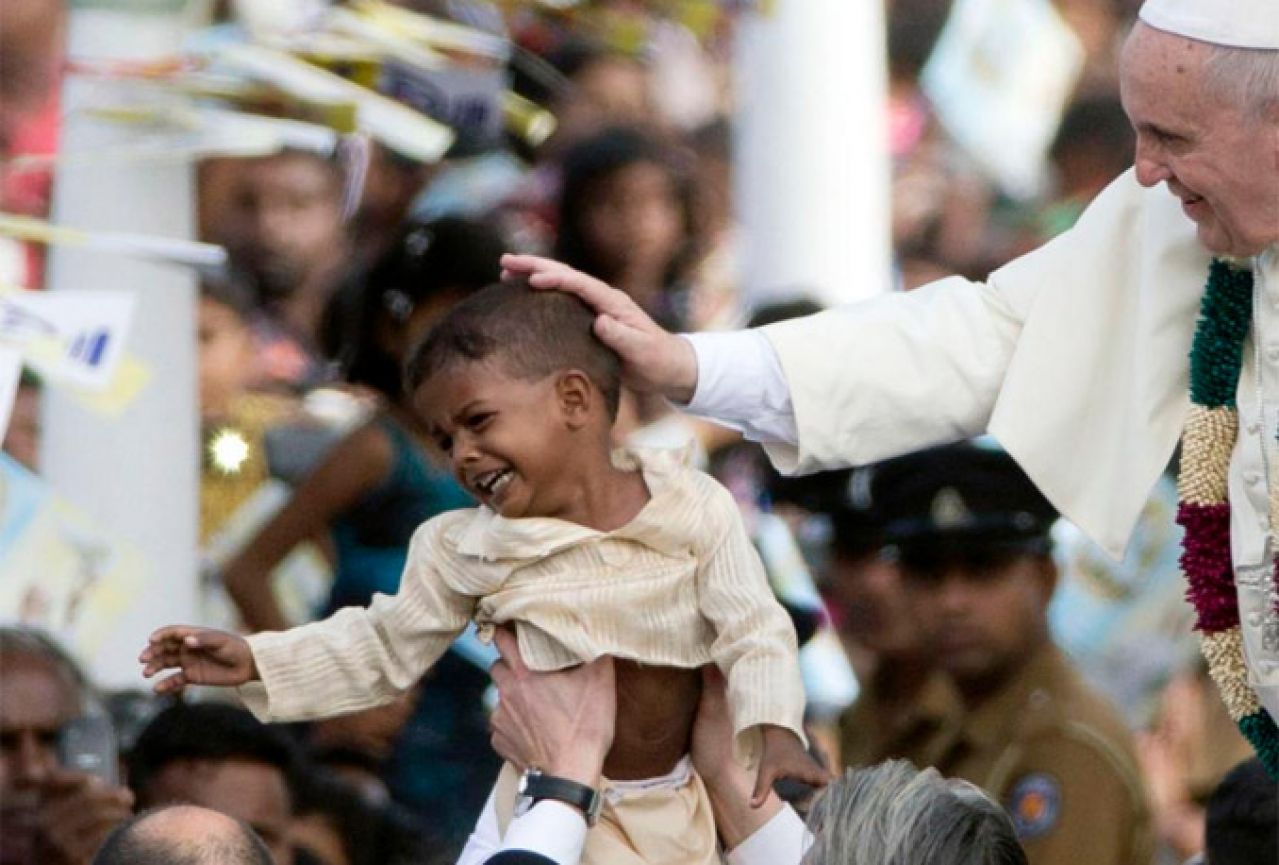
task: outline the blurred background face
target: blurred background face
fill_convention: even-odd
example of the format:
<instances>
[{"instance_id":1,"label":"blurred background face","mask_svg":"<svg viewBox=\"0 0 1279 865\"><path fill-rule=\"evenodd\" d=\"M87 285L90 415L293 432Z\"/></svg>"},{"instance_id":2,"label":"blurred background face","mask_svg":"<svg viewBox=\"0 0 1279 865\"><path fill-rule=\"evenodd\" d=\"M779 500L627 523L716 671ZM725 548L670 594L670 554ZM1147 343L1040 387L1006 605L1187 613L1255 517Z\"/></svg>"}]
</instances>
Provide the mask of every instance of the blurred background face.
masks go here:
<instances>
[{"instance_id":1,"label":"blurred background face","mask_svg":"<svg viewBox=\"0 0 1279 865\"><path fill-rule=\"evenodd\" d=\"M664 270L672 262L679 250L686 228L675 181L664 167L648 162L635 162L601 179L592 186L592 192L583 203L579 224L585 241L595 253L594 257L607 272L618 273L635 267Z\"/></svg>"},{"instance_id":2,"label":"blurred background face","mask_svg":"<svg viewBox=\"0 0 1279 865\"><path fill-rule=\"evenodd\" d=\"M26 654L0 655L0 826L0 865L14 865L31 862L31 846L34 840L32 822L41 784L58 768L57 739L61 728L79 714L73 690L46 660Z\"/></svg>"},{"instance_id":3,"label":"blurred background face","mask_svg":"<svg viewBox=\"0 0 1279 865\"><path fill-rule=\"evenodd\" d=\"M238 759L226 760L183 759L175 761L162 769L149 786L145 807L174 803L194 804L240 819L251 826L268 846L277 865L292 865L293 854L289 836L292 817L292 801L284 775L278 768L264 763Z\"/></svg>"},{"instance_id":4,"label":"blurred background face","mask_svg":"<svg viewBox=\"0 0 1279 865\"><path fill-rule=\"evenodd\" d=\"M1001 680L1047 638L1046 609L1054 584L1054 569L1048 560L1021 554L983 554L930 561L903 553L902 568L911 603L922 632L942 668L961 685Z\"/></svg>"},{"instance_id":5,"label":"blurred background face","mask_svg":"<svg viewBox=\"0 0 1279 865\"><path fill-rule=\"evenodd\" d=\"M286 153L259 159L243 160L228 181L234 185L223 212L226 224L207 227L212 240L227 244L234 264L249 274L267 299L287 297L318 268L326 266L345 249L345 232L342 221L342 187L336 171L320 157L301 153Z\"/></svg>"},{"instance_id":6,"label":"blurred background face","mask_svg":"<svg viewBox=\"0 0 1279 865\"><path fill-rule=\"evenodd\" d=\"M553 107L557 122L556 131L546 146L549 151L558 152L610 125L623 124L642 124L653 120L655 114L649 92L649 73L641 63L623 56L601 56L586 64L571 77L571 85Z\"/></svg>"},{"instance_id":7,"label":"blurred background face","mask_svg":"<svg viewBox=\"0 0 1279 865\"><path fill-rule=\"evenodd\" d=\"M255 375L255 357L253 336L246 322L232 308L208 298L200 298L198 311L199 393L202 418L217 417L227 411L230 401L249 387Z\"/></svg>"},{"instance_id":8,"label":"blurred background face","mask_svg":"<svg viewBox=\"0 0 1279 865\"><path fill-rule=\"evenodd\" d=\"M855 554L835 551L829 564L826 597L840 613L840 631L843 638L882 656L900 656L916 653L922 645L901 575L895 563L884 559L875 552Z\"/></svg>"},{"instance_id":9,"label":"blurred background face","mask_svg":"<svg viewBox=\"0 0 1279 865\"><path fill-rule=\"evenodd\" d=\"M62 49L62 39L65 10L63 0L3 0L0 4L0 153L7 152L14 131L24 118L43 107L57 85Z\"/></svg>"}]
</instances>

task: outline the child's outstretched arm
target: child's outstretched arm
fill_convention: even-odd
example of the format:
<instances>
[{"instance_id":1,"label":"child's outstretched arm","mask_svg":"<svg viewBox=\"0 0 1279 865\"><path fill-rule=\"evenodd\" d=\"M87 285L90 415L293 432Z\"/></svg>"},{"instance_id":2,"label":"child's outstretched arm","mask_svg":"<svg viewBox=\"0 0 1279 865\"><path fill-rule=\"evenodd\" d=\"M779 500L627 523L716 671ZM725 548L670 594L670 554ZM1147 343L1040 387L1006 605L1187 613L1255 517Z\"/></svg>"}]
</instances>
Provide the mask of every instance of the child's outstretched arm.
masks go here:
<instances>
[{"instance_id":1,"label":"child's outstretched arm","mask_svg":"<svg viewBox=\"0 0 1279 865\"><path fill-rule=\"evenodd\" d=\"M166 670L177 671L157 681L153 687L156 694L180 693L188 684L223 686L237 686L258 679L252 652L246 640L237 635L217 630L186 626L169 626L153 632L139 658L145 677L150 678Z\"/></svg>"},{"instance_id":2,"label":"child's outstretched arm","mask_svg":"<svg viewBox=\"0 0 1279 865\"><path fill-rule=\"evenodd\" d=\"M751 807L757 808L764 804L775 782L784 778L823 788L831 779L831 774L812 757L798 737L789 729L764 724L762 753L757 771L755 784L751 799Z\"/></svg>"}]
</instances>

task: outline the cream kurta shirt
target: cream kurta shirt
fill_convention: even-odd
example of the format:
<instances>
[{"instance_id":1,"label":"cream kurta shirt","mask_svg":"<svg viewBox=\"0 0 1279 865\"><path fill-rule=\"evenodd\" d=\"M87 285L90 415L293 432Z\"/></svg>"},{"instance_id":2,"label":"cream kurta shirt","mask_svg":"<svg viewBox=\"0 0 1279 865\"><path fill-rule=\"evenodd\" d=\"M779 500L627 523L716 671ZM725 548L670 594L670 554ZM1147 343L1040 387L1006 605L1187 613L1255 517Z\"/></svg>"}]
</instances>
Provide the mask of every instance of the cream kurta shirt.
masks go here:
<instances>
[{"instance_id":1,"label":"cream kurta shirt","mask_svg":"<svg viewBox=\"0 0 1279 865\"><path fill-rule=\"evenodd\" d=\"M751 332L690 336L699 358L699 380L690 411L729 422L765 445L782 470L805 471L866 463L988 431L1000 441L1059 510L1114 556L1120 557L1151 487L1170 459L1188 410L1188 356L1211 255L1197 241L1195 227L1166 188L1143 189L1129 170L1102 193L1069 232L993 273L985 284L951 277L906 294L895 294ZM1237 570L1242 627L1251 676L1265 708L1279 718L1279 627L1267 598L1274 585L1266 546L1269 493L1279 482L1275 440L1279 418L1279 254L1273 246L1253 261L1259 297L1255 314L1260 350L1249 340L1239 392L1241 432L1231 463L1232 549ZM1258 354L1263 387L1257 388Z\"/></svg>"},{"instance_id":2,"label":"cream kurta shirt","mask_svg":"<svg viewBox=\"0 0 1279 865\"><path fill-rule=\"evenodd\" d=\"M282 632L256 634L249 639L261 681L240 688L245 701L261 720L282 721L332 716L380 705L415 684L473 618L483 634L497 625L513 623L524 662L534 670L555 670L609 655L651 664L693 668L715 662L726 676L739 758L750 763L758 755L758 724L786 727L801 737L804 703L795 633L788 615L775 599L731 494L709 476L688 467L684 452L635 450L617 455L621 467L641 469L652 498L624 527L607 533L553 518L505 519L485 507L448 512L425 523L415 532L397 596L377 595L368 608L346 608L325 620Z\"/></svg>"}]
</instances>

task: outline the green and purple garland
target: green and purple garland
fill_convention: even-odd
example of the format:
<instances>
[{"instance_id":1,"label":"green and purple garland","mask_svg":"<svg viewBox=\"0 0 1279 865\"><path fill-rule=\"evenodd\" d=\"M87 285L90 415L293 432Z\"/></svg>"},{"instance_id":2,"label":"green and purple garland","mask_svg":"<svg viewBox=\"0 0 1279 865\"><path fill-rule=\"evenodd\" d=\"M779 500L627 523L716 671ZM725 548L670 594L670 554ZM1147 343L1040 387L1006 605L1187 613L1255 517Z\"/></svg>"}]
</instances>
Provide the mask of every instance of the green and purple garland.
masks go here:
<instances>
[{"instance_id":1,"label":"green and purple garland","mask_svg":"<svg viewBox=\"0 0 1279 865\"><path fill-rule=\"evenodd\" d=\"M1192 405L1183 431L1177 522L1185 528L1181 564L1188 582L1187 596L1197 613L1196 629L1202 633L1202 652L1230 715L1256 751L1270 776L1279 781L1279 728L1250 685L1244 652L1230 541L1230 509L1227 486L1230 458L1238 436L1239 419L1236 398L1243 358L1244 342L1251 324L1253 282L1252 271L1214 259L1211 266L1190 357L1190 393ZM1275 497L1270 498L1271 532L1276 529Z\"/></svg>"}]
</instances>

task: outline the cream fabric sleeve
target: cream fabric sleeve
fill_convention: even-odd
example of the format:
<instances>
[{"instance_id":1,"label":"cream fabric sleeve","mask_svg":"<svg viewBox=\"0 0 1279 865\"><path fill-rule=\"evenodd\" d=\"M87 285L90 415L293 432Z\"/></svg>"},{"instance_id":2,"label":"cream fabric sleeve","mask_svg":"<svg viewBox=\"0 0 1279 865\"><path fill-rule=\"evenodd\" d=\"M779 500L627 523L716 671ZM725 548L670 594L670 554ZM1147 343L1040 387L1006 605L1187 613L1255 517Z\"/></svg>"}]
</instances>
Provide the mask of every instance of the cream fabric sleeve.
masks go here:
<instances>
[{"instance_id":1,"label":"cream fabric sleeve","mask_svg":"<svg viewBox=\"0 0 1279 865\"><path fill-rule=\"evenodd\" d=\"M777 353L788 384L798 433L798 446L782 442L764 443L770 457L781 470L789 472L865 464L935 444L978 435L985 430L1017 342L1026 308L994 287L952 277L905 294L892 294L762 329Z\"/></svg>"},{"instance_id":2,"label":"cream fabric sleeve","mask_svg":"<svg viewBox=\"0 0 1279 865\"><path fill-rule=\"evenodd\" d=\"M413 536L399 590L395 596L377 594L368 608L351 607L339 611L327 619L282 632L261 633L248 637L261 680L238 689L247 706L262 721L292 721L339 715L381 705L411 687L448 647L472 617L476 600L449 587L436 564L443 523L439 517L421 526Z\"/></svg>"},{"instance_id":3,"label":"cream fabric sleeve","mask_svg":"<svg viewBox=\"0 0 1279 865\"><path fill-rule=\"evenodd\" d=\"M717 632L710 651L716 663L726 676L729 702L733 711L735 757L745 765L754 765L759 756L761 744L758 725L767 724L788 728L806 742L803 730L804 694L798 660L798 648L793 623L771 591L763 565L749 538L735 501L729 492L707 476L706 526L712 530L711 543L700 550L696 573L699 608Z\"/></svg>"}]
</instances>

